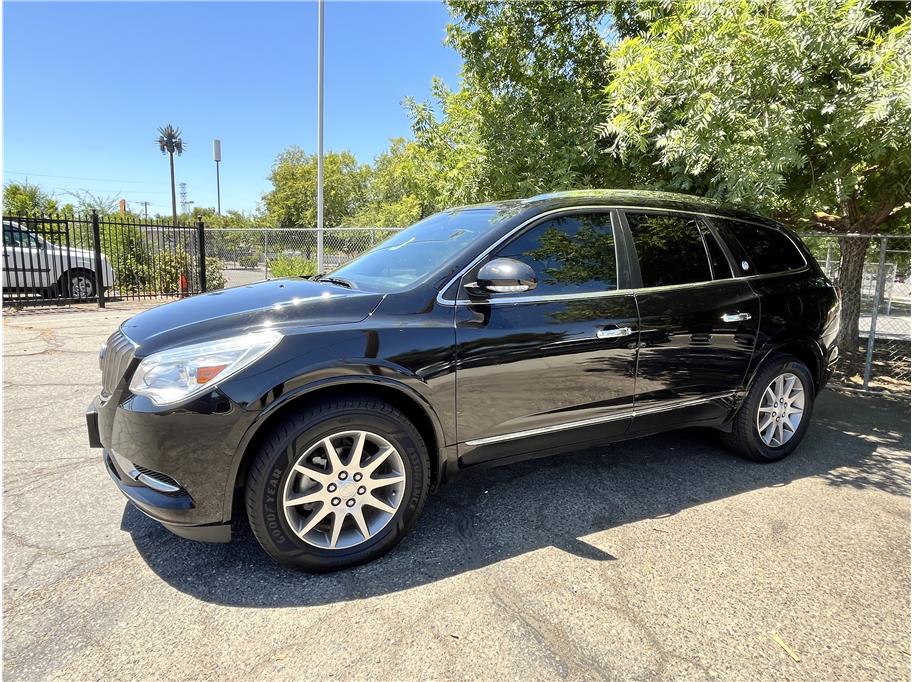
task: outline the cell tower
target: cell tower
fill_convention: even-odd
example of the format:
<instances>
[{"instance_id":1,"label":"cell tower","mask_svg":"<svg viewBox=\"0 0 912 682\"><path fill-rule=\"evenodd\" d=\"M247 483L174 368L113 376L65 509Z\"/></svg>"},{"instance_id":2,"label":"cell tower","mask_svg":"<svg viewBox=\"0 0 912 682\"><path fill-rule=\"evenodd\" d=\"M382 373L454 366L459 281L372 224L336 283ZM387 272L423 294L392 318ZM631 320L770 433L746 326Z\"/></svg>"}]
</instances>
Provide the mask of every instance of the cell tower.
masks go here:
<instances>
[{"instance_id":1,"label":"cell tower","mask_svg":"<svg viewBox=\"0 0 912 682\"><path fill-rule=\"evenodd\" d=\"M188 183L184 182L179 183L180 193L180 197L181 213L188 213L189 211L187 197L187 184Z\"/></svg>"}]
</instances>

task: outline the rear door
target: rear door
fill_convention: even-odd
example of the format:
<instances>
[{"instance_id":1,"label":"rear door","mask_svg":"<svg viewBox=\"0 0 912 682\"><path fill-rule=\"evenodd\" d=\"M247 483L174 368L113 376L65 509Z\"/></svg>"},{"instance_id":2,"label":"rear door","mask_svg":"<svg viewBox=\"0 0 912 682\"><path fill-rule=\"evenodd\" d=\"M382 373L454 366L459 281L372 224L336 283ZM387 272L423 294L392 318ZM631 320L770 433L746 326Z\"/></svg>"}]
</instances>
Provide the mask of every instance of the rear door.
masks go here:
<instances>
[{"instance_id":1,"label":"rear door","mask_svg":"<svg viewBox=\"0 0 912 682\"><path fill-rule=\"evenodd\" d=\"M590 210L541 219L496 249L463 277L455 314L457 354L457 424L460 458L466 464L586 441L594 436L611 437L625 432L631 420L637 341L637 316L634 296L630 289L626 255L616 239L611 210ZM494 294L471 300L464 287L487 260L503 257L523 261L534 269L538 282L536 289L519 294Z\"/></svg>"},{"instance_id":2,"label":"rear door","mask_svg":"<svg viewBox=\"0 0 912 682\"><path fill-rule=\"evenodd\" d=\"M639 355L636 376L636 415L633 427L638 432L656 430L675 423L712 421L727 412L727 396L741 388L753 354L760 315L759 300L746 280L735 277L730 255L720 243L708 223L698 216L657 211L624 211L624 227L636 254L633 277L639 282L636 297L640 318Z\"/></svg>"}]
</instances>

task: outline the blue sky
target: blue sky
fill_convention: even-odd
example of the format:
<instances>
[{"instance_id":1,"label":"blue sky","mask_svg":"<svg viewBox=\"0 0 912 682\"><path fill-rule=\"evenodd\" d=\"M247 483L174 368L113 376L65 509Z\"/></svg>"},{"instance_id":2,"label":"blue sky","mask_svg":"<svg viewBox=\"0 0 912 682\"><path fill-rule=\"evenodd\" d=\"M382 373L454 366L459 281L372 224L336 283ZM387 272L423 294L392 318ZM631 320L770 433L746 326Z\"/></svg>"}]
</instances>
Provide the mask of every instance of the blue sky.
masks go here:
<instances>
[{"instance_id":1,"label":"blue sky","mask_svg":"<svg viewBox=\"0 0 912 682\"><path fill-rule=\"evenodd\" d=\"M177 182L187 182L188 197L198 206L216 206L215 173L211 153L212 138L222 139L221 189L222 209L252 210L270 184L266 178L277 154L291 144L316 151L316 4L310 2L252 3L228 2L85 3L3 2L3 180L29 179L53 192L65 203L67 191L89 190L97 195L125 197L137 211L141 200L150 201L150 213L170 214L168 163L155 144L157 127L169 122L182 128L188 149L176 162ZM327 2L325 22L325 149L349 149L364 163L386 148L389 137L409 135L409 121L400 102L407 96L426 100L433 75L455 87L461 63L458 53L442 44L449 13L438 2Z\"/></svg>"}]
</instances>

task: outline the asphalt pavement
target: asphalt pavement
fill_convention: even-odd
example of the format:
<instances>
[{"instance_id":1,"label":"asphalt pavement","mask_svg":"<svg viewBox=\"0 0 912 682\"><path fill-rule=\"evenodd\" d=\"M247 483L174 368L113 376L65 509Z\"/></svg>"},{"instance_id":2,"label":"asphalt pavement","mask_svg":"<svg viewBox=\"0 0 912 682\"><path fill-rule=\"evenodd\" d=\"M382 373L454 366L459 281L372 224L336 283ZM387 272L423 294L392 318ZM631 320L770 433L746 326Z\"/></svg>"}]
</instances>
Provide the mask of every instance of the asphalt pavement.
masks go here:
<instances>
[{"instance_id":1,"label":"asphalt pavement","mask_svg":"<svg viewBox=\"0 0 912 682\"><path fill-rule=\"evenodd\" d=\"M175 537L128 505L111 483L99 455L87 445L83 411L99 387L98 346L137 307L114 303L106 312L84 307L3 316L3 672L8 680L382 679L557 679L901 680L910 678L910 487L908 402L825 391L820 397L805 443L786 461L766 466L744 461L723 450L713 433L691 430L605 446L600 449L465 474L431 498L415 530L390 554L372 564L322 577L296 573L278 567L260 550L241 519L231 545L203 545Z\"/></svg>"}]
</instances>

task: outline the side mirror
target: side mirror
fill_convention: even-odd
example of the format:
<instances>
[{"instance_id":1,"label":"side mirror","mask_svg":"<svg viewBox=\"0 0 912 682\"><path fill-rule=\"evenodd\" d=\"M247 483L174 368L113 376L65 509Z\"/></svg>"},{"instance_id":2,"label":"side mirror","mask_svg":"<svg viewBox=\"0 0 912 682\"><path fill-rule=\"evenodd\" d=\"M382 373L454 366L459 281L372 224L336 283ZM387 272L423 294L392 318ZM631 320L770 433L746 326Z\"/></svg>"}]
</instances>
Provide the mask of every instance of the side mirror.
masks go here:
<instances>
[{"instance_id":1,"label":"side mirror","mask_svg":"<svg viewBox=\"0 0 912 682\"><path fill-rule=\"evenodd\" d=\"M499 258L490 261L481 267L477 275L474 290L492 293L517 293L524 292L534 289L537 285L537 280L534 271L528 264L509 258Z\"/></svg>"}]
</instances>

